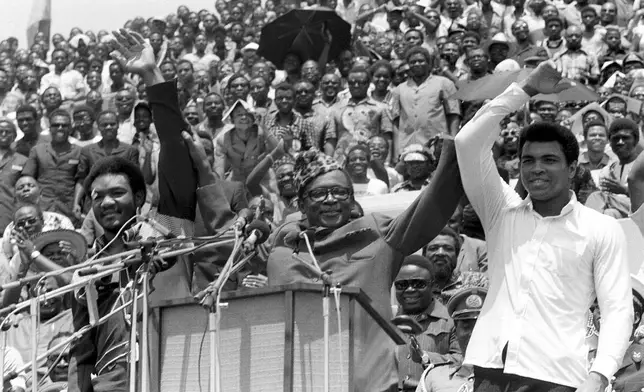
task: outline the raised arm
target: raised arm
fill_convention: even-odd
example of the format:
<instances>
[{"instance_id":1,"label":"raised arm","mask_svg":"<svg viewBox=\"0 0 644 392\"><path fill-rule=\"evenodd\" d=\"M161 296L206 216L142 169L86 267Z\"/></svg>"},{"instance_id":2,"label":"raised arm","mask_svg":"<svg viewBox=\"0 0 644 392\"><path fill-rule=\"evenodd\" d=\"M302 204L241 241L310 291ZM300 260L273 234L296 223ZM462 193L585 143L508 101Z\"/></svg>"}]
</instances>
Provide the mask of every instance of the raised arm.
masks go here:
<instances>
[{"instance_id":1,"label":"raised arm","mask_svg":"<svg viewBox=\"0 0 644 392\"><path fill-rule=\"evenodd\" d=\"M438 167L432 180L415 201L401 214L389 223L383 230L384 237L388 244L405 255L412 254L427 244L442 230L455 210L463 194L463 189L459 172L453 140L448 138L443 141Z\"/></svg>"},{"instance_id":2,"label":"raised arm","mask_svg":"<svg viewBox=\"0 0 644 392\"><path fill-rule=\"evenodd\" d=\"M641 207L644 203L644 153L640 153L634 162L628 178L628 187L630 195L631 205L631 210L634 214L630 217L638 227L643 236L644 234L644 208Z\"/></svg>"},{"instance_id":3,"label":"raised arm","mask_svg":"<svg viewBox=\"0 0 644 392\"><path fill-rule=\"evenodd\" d=\"M181 135L182 130L190 130L189 125L185 123L179 106L176 80L166 82L156 63L152 47L140 35L122 29L118 32L112 32L116 39L117 51L113 52L112 56L123 64L128 72L139 74L146 85L148 97L153 115L153 119L161 145L158 166L159 214L194 222L196 205L197 174L194 169L190 155Z\"/></svg>"},{"instance_id":4,"label":"raised arm","mask_svg":"<svg viewBox=\"0 0 644 392\"><path fill-rule=\"evenodd\" d=\"M507 115L518 110L523 104L527 103L530 97L540 93L550 93L557 92L570 87L570 84L562 81L552 62L541 63L521 84L514 83L501 94L480 109L472 119L461 130L455 138L458 160L465 191L485 230L493 226L502 209L520 203L522 199L501 178L496 167L492 152L492 148L500 133L500 121Z\"/></svg>"}]
</instances>

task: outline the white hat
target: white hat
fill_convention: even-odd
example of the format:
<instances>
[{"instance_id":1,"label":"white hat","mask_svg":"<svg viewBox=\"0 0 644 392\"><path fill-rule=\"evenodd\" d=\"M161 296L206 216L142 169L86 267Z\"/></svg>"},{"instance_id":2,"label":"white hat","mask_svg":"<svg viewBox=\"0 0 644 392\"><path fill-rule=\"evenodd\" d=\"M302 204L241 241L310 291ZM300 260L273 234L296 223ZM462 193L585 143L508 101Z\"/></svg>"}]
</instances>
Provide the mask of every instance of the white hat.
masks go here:
<instances>
[{"instance_id":1,"label":"white hat","mask_svg":"<svg viewBox=\"0 0 644 392\"><path fill-rule=\"evenodd\" d=\"M252 50L256 51L259 49L259 45L253 41L242 48L241 51L242 53L248 50Z\"/></svg>"}]
</instances>

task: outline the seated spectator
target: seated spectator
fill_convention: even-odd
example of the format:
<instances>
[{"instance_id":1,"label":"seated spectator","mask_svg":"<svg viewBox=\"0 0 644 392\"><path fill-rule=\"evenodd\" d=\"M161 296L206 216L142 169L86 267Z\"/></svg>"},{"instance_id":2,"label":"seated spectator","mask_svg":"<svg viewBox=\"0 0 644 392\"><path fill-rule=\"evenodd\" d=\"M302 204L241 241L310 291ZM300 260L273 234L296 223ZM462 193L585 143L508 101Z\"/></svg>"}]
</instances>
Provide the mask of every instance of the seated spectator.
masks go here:
<instances>
[{"instance_id":1,"label":"seated spectator","mask_svg":"<svg viewBox=\"0 0 644 392\"><path fill-rule=\"evenodd\" d=\"M619 160L603 168L600 174L600 191L591 194L586 202L587 206L605 214L618 218L627 218L630 211L630 203L627 180L634 161L642 150L637 148L640 133L639 128L632 120L622 118L614 120L608 131L611 148Z\"/></svg>"},{"instance_id":2,"label":"seated spectator","mask_svg":"<svg viewBox=\"0 0 644 392\"><path fill-rule=\"evenodd\" d=\"M447 312L446 308L435 293L436 269L429 259L418 255L412 255L406 257L394 282L396 297L400 306L399 314L409 315L415 318L423 328L423 332L416 336L419 346L427 355L419 361L424 364L413 362L409 346L399 346L397 353L399 364L399 390L406 391L414 391L423 371L423 365L445 360L458 361L462 360L462 354L457 342L454 324Z\"/></svg>"},{"instance_id":3,"label":"seated spectator","mask_svg":"<svg viewBox=\"0 0 644 392\"><path fill-rule=\"evenodd\" d=\"M50 369L49 374L43 381L44 385L58 384L63 388L67 389L68 374L68 370L70 358L69 346L65 346L54 351L47 356L47 368ZM72 333L68 331L62 331L49 340L48 349L49 350L69 340L72 335Z\"/></svg>"},{"instance_id":4,"label":"seated spectator","mask_svg":"<svg viewBox=\"0 0 644 392\"><path fill-rule=\"evenodd\" d=\"M377 195L389 193L388 185L384 182L378 179L368 177L367 170L370 165L370 155L369 148L366 143L358 143L347 150L347 156L345 162L345 169L351 178L355 197Z\"/></svg>"}]
</instances>

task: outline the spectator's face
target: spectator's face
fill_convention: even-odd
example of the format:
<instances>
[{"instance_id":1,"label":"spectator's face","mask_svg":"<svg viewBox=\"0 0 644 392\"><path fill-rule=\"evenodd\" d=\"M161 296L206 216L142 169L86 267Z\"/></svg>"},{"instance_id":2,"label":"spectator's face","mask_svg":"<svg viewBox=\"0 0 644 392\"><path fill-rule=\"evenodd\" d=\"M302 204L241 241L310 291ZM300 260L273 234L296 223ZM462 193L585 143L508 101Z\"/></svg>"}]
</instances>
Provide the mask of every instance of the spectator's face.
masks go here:
<instances>
[{"instance_id":1,"label":"spectator's face","mask_svg":"<svg viewBox=\"0 0 644 392\"><path fill-rule=\"evenodd\" d=\"M170 48L172 52L176 55L178 55L183 51L184 47L182 40L178 37L176 37L171 40L170 44Z\"/></svg>"},{"instance_id":2,"label":"spectator's face","mask_svg":"<svg viewBox=\"0 0 644 392\"><path fill-rule=\"evenodd\" d=\"M445 6L447 10L449 17L453 19L458 17L461 15L462 11L462 6L459 0L446 0L445 2Z\"/></svg>"},{"instance_id":3,"label":"spectator's face","mask_svg":"<svg viewBox=\"0 0 644 392\"><path fill-rule=\"evenodd\" d=\"M50 130L53 143L60 144L66 142L68 139L72 129L71 121L69 117L63 116L59 116L57 115L50 119Z\"/></svg>"},{"instance_id":4,"label":"spectator's face","mask_svg":"<svg viewBox=\"0 0 644 392\"><path fill-rule=\"evenodd\" d=\"M236 129L244 130L249 128L252 124L254 120L252 114L247 111L242 105L237 105L234 109L231 114L231 118Z\"/></svg>"},{"instance_id":5,"label":"spectator's face","mask_svg":"<svg viewBox=\"0 0 644 392\"><path fill-rule=\"evenodd\" d=\"M206 38L203 34L199 34L195 39L195 43L194 45L196 50L199 51L205 51L207 44L207 42Z\"/></svg>"},{"instance_id":6,"label":"spectator's face","mask_svg":"<svg viewBox=\"0 0 644 392\"><path fill-rule=\"evenodd\" d=\"M197 13L191 12L188 17L188 24L195 28L199 25L200 21L200 19Z\"/></svg>"},{"instance_id":7,"label":"spectator's face","mask_svg":"<svg viewBox=\"0 0 644 392\"><path fill-rule=\"evenodd\" d=\"M520 169L522 182L532 199L545 202L552 200L568 192L570 182L576 170L576 163L567 164L561 144L555 141L547 142L531 142L527 141L523 146L520 159Z\"/></svg>"},{"instance_id":8,"label":"spectator's face","mask_svg":"<svg viewBox=\"0 0 644 392\"><path fill-rule=\"evenodd\" d=\"M211 14L207 14L209 15L206 15L203 21L204 30L207 32L211 32L213 30L217 23L215 16Z\"/></svg>"},{"instance_id":9,"label":"spectator's face","mask_svg":"<svg viewBox=\"0 0 644 392\"><path fill-rule=\"evenodd\" d=\"M613 102L608 102L606 106L607 112L613 116L615 118L624 118L626 115L627 110L627 106L625 102L617 101L611 101Z\"/></svg>"},{"instance_id":10,"label":"spectator's face","mask_svg":"<svg viewBox=\"0 0 644 392\"><path fill-rule=\"evenodd\" d=\"M554 40L558 40L561 36L562 29L562 25L557 21L550 21L546 27L546 30L549 38Z\"/></svg>"},{"instance_id":11,"label":"spectator's face","mask_svg":"<svg viewBox=\"0 0 644 392\"><path fill-rule=\"evenodd\" d=\"M410 68L411 75L415 77L424 77L429 73L430 65L427 58L421 53L418 53L413 55L408 59L408 63Z\"/></svg>"},{"instance_id":12,"label":"spectator's face","mask_svg":"<svg viewBox=\"0 0 644 392\"><path fill-rule=\"evenodd\" d=\"M219 80L222 80L227 76L231 75L234 71L234 70L231 64L227 63L223 63L219 65L219 70L218 74Z\"/></svg>"},{"instance_id":13,"label":"spectator's face","mask_svg":"<svg viewBox=\"0 0 644 392\"><path fill-rule=\"evenodd\" d=\"M135 128L139 131L147 131L152 123L152 116L149 110L145 108L135 108L134 122Z\"/></svg>"},{"instance_id":14,"label":"spectator's face","mask_svg":"<svg viewBox=\"0 0 644 392\"><path fill-rule=\"evenodd\" d=\"M381 68L376 69L373 76L373 82L375 86L376 90L382 91L386 91L390 85L392 80L392 76L388 69L384 67L379 67Z\"/></svg>"},{"instance_id":15,"label":"spectator's face","mask_svg":"<svg viewBox=\"0 0 644 392\"><path fill-rule=\"evenodd\" d=\"M516 153L518 149L518 141L519 131L518 127L516 123L510 123L506 129L502 131L501 135L503 139L503 146L506 151L512 154Z\"/></svg>"},{"instance_id":16,"label":"spectator's face","mask_svg":"<svg viewBox=\"0 0 644 392\"><path fill-rule=\"evenodd\" d=\"M462 351L465 352L468 345L476 323L476 319L461 319L459 320L455 320L455 332L456 338Z\"/></svg>"},{"instance_id":17,"label":"spectator's face","mask_svg":"<svg viewBox=\"0 0 644 392\"><path fill-rule=\"evenodd\" d=\"M537 111L543 121L554 123L556 120L556 116L557 110L556 106L552 103L547 102L545 103L541 103L538 108Z\"/></svg>"},{"instance_id":18,"label":"spectator's face","mask_svg":"<svg viewBox=\"0 0 644 392\"><path fill-rule=\"evenodd\" d=\"M378 54L384 58L389 59L391 56L391 54L393 47L390 40L385 37L381 37L377 39L376 40L374 44L374 49Z\"/></svg>"},{"instance_id":19,"label":"spectator's face","mask_svg":"<svg viewBox=\"0 0 644 392\"><path fill-rule=\"evenodd\" d=\"M143 204L145 196L144 192L140 192L135 195L130 185L128 178L125 174L105 174L96 178L90 186L90 192L93 211L98 222L105 231L109 233L116 233L128 221L135 215L137 207Z\"/></svg>"},{"instance_id":20,"label":"spectator's face","mask_svg":"<svg viewBox=\"0 0 644 392\"><path fill-rule=\"evenodd\" d=\"M572 50L576 50L581 48L582 33L580 28L575 26L571 26L566 32L566 39L567 47Z\"/></svg>"},{"instance_id":21,"label":"spectator's face","mask_svg":"<svg viewBox=\"0 0 644 392\"><path fill-rule=\"evenodd\" d=\"M423 180L428 178L430 174L430 166L428 161L407 161L404 165L406 173L410 179L415 180Z\"/></svg>"},{"instance_id":22,"label":"spectator's face","mask_svg":"<svg viewBox=\"0 0 644 392\"><path fill-rule=\"evenodd\" d=\"M366 176L366 172L368 167L369 159L368 154L363 150L356 149L356 150L351 151L347 158L347 170L351 175L356 176Z\"/></svg>"},{"instance_id":23,"label":"spectator's face","mask_svg":"<svg viewBox=\"0 0 644 392\"><path fill-rule=\"evenodd\" d=\"M457 233L460 233L462 229L463 223L463 209L459 207L458 206L448 221L447 226L449 227Z\"/></svg>"},{"instance_id":24,"label":"spectator's face","mask_svg":"<svg viewBox=\"0 0 644 392\"><path fill-rule=\"evenodd\" d=\"M347 79L347 83L349 87L349 91L353 99L358 100L362 99L366 97L369 86L369 80L368 75L364 72L353 72L355 73L350 73Z\"/></svg>"},{"instance_id":25,"label":"spectator's face","mask_svg":"<svg viewBox=\"0 0 644 392\"><path fill-rule=\"evenodd\" d=\"M181 62L183 63L179 64L177 68L178 78L181 83L184 84L188 85L193 82L194 78L193 73L193 69L191 64L187 62Z\"/></svg>"},{"instance_id":26,"label":"spectator's face","mask_svg":"<svg viewBox=\"0 0 644 392\"><path fill-rule=\"evenodd\" d=\"M34 206L25 206L16 211L14 218L14 229L22 232L26 234L31 237L41 232L44 225L42 218Z\"/></svg>"},{"instance_id":27,"label":"spectator's face","mask_svg":"<svg viewBox=\"0 0 644 392\"><path fill-rule=\"evenodd\" d=\"M291 112L294 106L295 101L294 92L290 90L277 90L275 93L275 103L280 113L286 114Z\"/></svg>"},{"instance_id":28,"label":"spectator's face","mask_svg":"<svg viewBox=\"0 0 644 392\"><path fill-rule=\"evenodd\" d=\"M390 27L390 28L395 30L399 28L402 21L403 20L402 13L398 12L390 12L387 17L387 21Z\"/></svg>"},{"instance_id":29,"label":"spectator's face","mask_svg":"<svg viewBox=\"0 0 644 392\"><path fill-rule=\"evenodd\" d=\"M162 74L164 78L164 80L168 81L174 79L176 76L176 71L175 67L171 64L170 63L166 63L161 65L160 69Z\"/></svg>"},{"instance_id":30,"label":"spectator's face","mask_svg":"<svg viewBox=\"0 0 644 392\"><path fill-rule=\"evenodd\" d=\"M63 310L63 306L62 297L57 297L55 298L51 298L45 301L40 303L40 315L42 320L48 320L57 315ZM49 277L44 283L42 290L43 293L47 293L59 288L57 281L53 277ZM41 253L47 257L44 252L50 253L53 252L45 248L41 250ZM58 264L64 266L68 266L73 265L67 261L67 264ZM58 246L57 242L54 246Z\"/></svg>"},{"instance_id":31,"label":"spectator's face","mask_svg":"<svg viewBox=\"0 0 644 392\"><path fill-rule=\"evenodd\" d=\"M47 366L52 369L49 375L50 379L54 382L68 382L68 370L70 357L69 347L62 346L62 348L54 351L47 356ZM67 337L61 337L51 341L49 346L54 347L64 342Z\"/></svg>"},{"instance_id":32,"label":"spectator's face","mask_svg":"<svg viewBox=\"0 0 644 392\"><path fill-rule=\"evenodd\" d=\"M632 155L637 144L634 136L632 130L619 130L612 133L610 137L610 144L612 150L618 158L622 161L628 160Z\"/></svg>"},{"instance_id":33,"label":"spectator's face","mask_svg":"<svg viewBox=\"0 0 644 392\"><path fill-rule=\"evenodd\" d=\"M59 50L60 51L55 51L53 55L52 56L52 62L57 70L64 70L68 63L67 58L68 58L66 52Z\"/></svg>"},{"instance_id":34,"label":"spectator's face","mask_svg":"<svg viewBox=\"0 0 644 392\"><path fill-rule=\"evenodd\" d=\"M9 122L5 121L0 121L0 148L5 149L3 150L9 149L11 145L16 138L16 131Z\"/></svg>"},{"instance_id":35,"label":"spectator's face","mask_svg":"<svg viewBox=\"0 0 644 392\"><path fill-rule=\"evenodd\" d=\"M529 36L529 28L527 23L521 20L516 22L515 23L512 27L512 32L516 39L521 42L528 40Z\"/></svg>"},{"instance_id":36,"label":"spectator's face","mask_svg":"<svg viewBox=\"0 0 644 392\"><path fill-rule=\"evenodd\" d=\"M617 49L620 47L621 41L621 37L619 31L610 30L608 31L607 31L605 36L604 39L609 48L613 49Z\"/></svg>"},{"instance_id":37,"label":"spectator's face","mask_svg":"<svg viewBox=\"0 0 644 392\"><path fill-rule=\"evenodd\" d=\"M101 94L97 91L90 91L87 96L87 103L90 105L94 108L101 108L103 101Z\"/></svg>"},{"instance_id":38,"label":"spectator's face","mask_svg":"<svg viewBox=\"0 0 644 392\"><path fill-rule=\"evenodd\" d=\"M143 25L140 30L140 34L145 38L149 38L151 31L150 27L147 25Z\"/></svg>"},{"instance_id":39,"label":"spectator's face","mask_svg":"<svg viewBox=\"0 0 644 392\"><path fill-rule=\"evenodd\" d=\"M89 68L90 72L97 72L100 74L102 74L103 67L103 63L102 61L98 61L94 60L90 62L90 66Z\"/></svg>"},{"instance_id":40,"label":"spectator's face","mask_svg":"<svg viewBox=\"0 0 644 392\"><path fill-rule=\"evenodd\" d=\"M98 128L102 136L104 142L112 142L117 139L117 134L119 125L118 121L117 116L111 113L107 113L109 114L104 114L98 118L97 122Z\"/></svg>"},{"instance_id":41,"label":"spectator's face","mask_svg":"<svg viewBox=\"0 0 644 392\"><path fill-rule=\"evenodd\" d=\"M38 87L38 82L36 72L30 69L25 72L25 73L22 80L22 83L25 88L30 91L35 91Z\"/></svg>"},{"instance_id":42,"label":"spectator's face","mask_svg":"<svg viewBox=\"0 0 644 392\"><path fill-rule=\"evenodd\" d=\"M321 77L318 64L314 61L308 61L303 64L301 72L303 79L315 85L319 83Z\"/></svg>"},{"instance_id":43,"label":"spectator's face","mask_svg":"<svg viewBox=\"0 0 644 392\"><path fill-rule=\"evenodd\" d=\"M448 61L451 65L455 65L458 59L459 55L459 50L458 46L454 43L449 43L449 42L445 44L441 50L441 57Z\"/></svg>"},{"instance_id":44,"label":"spectator's face","mask_svg":"<svg viewBox=\"0 0 644 392\"><path fill-rule=\"evenodd\" d=\"M324 174L314 179L303 191L303 196L300 202L300 209L306 215L309 222L312 226L326 227L334 229L343 226L349 221L354 200L352 193L352 185L346 174L338 169Z\"/></svg>"},{"instance_id":45,"label":"spectator's face","mask_svg":"<svg viewBox=\"0 0 644 392\"><path fill-rule=\"evenodd\" d=\"M267 81L268 81L269 73L269 68L267 64L262 62L258 62L253 65L251 69L251 77L253 78L260 77Z\"/></svg>"},{"instance_id":46,"label":"spectator's face","mask_svg":"<svg viewBox=\"0 0 644 392\"><path fill-rule=\"evenodd\" d=\"M344 51L340 54L339 59L339 70L341 74L345 77L348 76L348 72L350 71L353 66L354 62L354 57L352 52L350 51Z\"/></svg>"},{"instance_id":47,"label":"spectator's face","mask_svg":"<svg viewBox=\"0 0 644 392\"><path fill-rule=\"evenodd\" d=\"M210 118L217 117L221 117L225 108L225 105L223 100L220 96L216 95L208 95L204 100L204 109L206 117Z\"/></svg>"},{"instance_id":48,"label":"spectator's face","mask_svg":"<svg viewBox=\"0 0 644 392\"><path fill-rule=\"evenodd\" d=\"M183 25L180 30L181 36L182 42L183 40L184 45L193 43L194 39L194 29L189 25Z\"/></svg>"},{"instance_id":49,"label":"spectator's face","mask_svg":"<svg viewBox=\"0 0 644 392\"><path fill-rule=\"evenodd\" d=\"M237 99L246 100L250 91L249 83L247 79L243 77L239 77L230 81L229 88L235 100Z\"/></svg>"},{"instance_id":50,"label":"spectator's face","mask_svg":"<svg viewBox=\"0 0 644 392\"><path fill-rule=\"evenodd\" d=\"M603 118L598 112L592 111L588 111L590 112L587 112L582 116L583 120L583 125L596 121L601 121L603 124L604 120Z\"/></svg>"},{"instance_id":51,"label":"spectator's face","mask_svg":"<svg viewBox=\"0 0 644 392\"><path fill-rule=\"evenodd\" d=\"M199 114L197 108L194 106L189 106L184 109L184 116L187 122L191 125L197 125L199 122Z\"/></svg>"},{"instance_id":52,"label":"spectator's face","mask_svg":"<svg viewBox=\"0 0 644 392\"><path fill-rule=\"evenodd\" d=\"M600 19L603 25L614 24L617 16L617 10L616 5L610 2L607 2L602 5L600 13Z\"/></svg>"},{"instance_id":53,"label":"spectator's face","mask_svg":"<svg viewBox=\"0 0 644 392\"><path fill-rule=\"evenodd\" d=\"M470 50L474 48L478 47L479 43L477 39L475 37L467 36L468 37L464 37L461 43L461 47L462 47L464 53L466 53ZM448 46L448 43L444 44Z\"/></svg>"},{"instance_id":54,"label":"spectator's face","mask_svg":"<svg viewBox=\"0 0 644 392\"><path fill-rule=\"evenodd\" d=\"M235 7L231 10L230 15L230 19L234 21L241 21L242 17L242 10L237 7Z\"/></svg>"},{"instance_id":55,"label":"spectator's face","mask_svg":"<svg viewBox=\"0 0 644 392\"><path fill-rule=\"evenodd\" d=\"M17 114L16 119L18 126L22 132L28 135L35 135L37 132L37 120L33 113L29 112L22 112Z\"/></svg>"},{"instance_id":56,"label":"spectator's face","mask_svg":"<svg viewBox=\"0 0 644 392\"><path fill-rule=\"evenodd\" d=\"M474 12L471 13L467 15L466 26L469 31L479 31L481 27L481 25L480 18L478 14Z\"/></svg>"},{"instance_id":57,"label":"spectator's face","mask_svg":"<svg viewBox=\"0 0 644 392\"><path fill-rule=\"evenodd\" d=\"M509 46L502 44L492 44L489 49L489 54L491 61L495 64L497 64L506 59L507 59L509 51Z\"/></svg>"},{"instance_id":58,"label":"spectator's face","mask_svg":"<svg viewBox=\"0 0 644 392\"><path fill-rule=\"evenodd\" d=\"M449 235L444 235L438 234L427 246L425 255L436 269L436 279L444 281L450 278L456 266L458 250L458 245L455 240L455 238Z\"/></svg>"},{"instance_id":59,"label":"spectator's face","mask_svg":"<svg viewBox=\"0 0 644 392\"><path fill-rule=\"evenodd\" d=\"M93 122L90 115L87 111L80 111L73 114L73 130L78 132L83 135L90 134L93 129Z\"/></svg>"},{"instance_id":60,"label":"spectator's face","mask_svg":"<svg viewBox=\"0 0 644 392\"><path fill-rule=\"evenodd\" d=\"M92 71L88 73L87 78L87 83L91 90L97 90L100 86L102 82L101 76L99 72L93 71Z\"/></svg>"},{"instance_id":61,"label":"spectator's face","mask_svg":"<svg viewBox=\"0 0 644 392\"><path fill-rule=\"evenodd\" d=\"M327 99L334 99L337 95L339 91L340 85L340 80L338 76L333 74L325 74L322 78L320 85L321 91Z\"/></svg>"},{"instance_id":62,"label":"spectator's face","mask_svg":"<svg viewBox=\"0 0 644 392\"><path fill-rule=\"evenodd\" d=\"M589 128L585 140L589 151L596 152L604 152L605 148L608 143L607 131L605 126L596 125Z\"/></svg>"},{"instance_id":63,"label":"spectator's face","mask_svg":"<svg viewBox=\"0 0 644 392\"><path fill-rule=\"evenodd\" d=\"M119 91L115 97L115 101L116 107L118 114L124 117L128 116L131 114L134 107L134 98L129 91Z\"/></svg>"},{"instance_id":64,"label":"spectator's face","mask_svg":"<svg viewBox=\"0 0 644 392\"><path fill-rule=\"evenodd\" d=\"M415 265L404 265L400 270L394 282L397 300L401 306L404 314L418 314L426 310L432 302L433 298L432 287L433 289L433 280L431 274L428 270Z\"/></svg>"},{"instance_id":65,"label":"spectator's face","mask_svg":"<svg viewBox=\"0 0 644 392\"><path fill-rule=\"evenodd\" d=\"M154 53L158 53L160 50L162 46L163 42L163 38L161 34L156 32L151 34L149 40L150 40L150 44L152 47L154 51Z\"/></svg>"},{"instance_id":66,"label":"spectator's face","mask_svg":"<svg viewBox=\"0 0 644 392\"><path fill-rule=\"evenodd\" d=\"M387 158L388 152L388 143L384 138L376 136L370 139L368 145L369 145L370 155L372 160L378 160L383 161Z\"/></svg>"},{"instance_id":67,"label":"spectator's face","mask_svg":"<svg viewBox=\"0 0 644 392\"><path fill-rule=\"evenodd\" d=\"M641 101L644 101L644 86L640 86L635 88L634 88L631 93L630 96Z\"/></svg>"},{"instance_id":68,"label":"spectator's face","mask_svg":"<svg viewBox=\"0 0 644 392\"><path fill-rule=\"evenodd\" d=\"M0 90L5 91L9 88L9 78L6 72L5 71L0 69Z\"/></svg>"},{"instance_id":69,"label":"spectator's face","mask_svg":"<svg viewBox=\"0 0 644 392\"><path fill-rule=\"evenodd\" d=\"M79 61L81 62L77 62L74 66L74 70L78 71L79 72L84 76L86 76L88 72L89 68L89 64L83 61Z\"/></svg>"},{"instance_id":70,"label":"spectator's face","mask_svg":"<svg viewBox=\"0 0 644 392\"><path fill-rule=\"evenodd\" d=\"M110 78L114 83L119 84L119 85L123 83L124 74L123 71L120 66L116 65L111 65L109 69L110 77Z\"/></svg>"},{"instance_id":71,"label":"spectator's face","mask_svg":"<svg viewBox=\"0 0 644 392\"><path fill-rule=\"evenodd\" d=\"M14 193L16 200L20 203L24 203L33 204L37 203L40 195L40 188L38 182L32 177L28 176L24 176L18 179L14 187Z\"/></svg>"},{"instance_id":72,"label":"spectator's face","mask_svg":"<svg viewBox=\"0 0 644 392\"><path fill-rule=\"evenodd\" d=\"M543 18L544 20L552 17L556 17L560 15L559 14L558 9L553 5L549 4L544 7L542 12Z\"/></svg>"},{"instance_id":73,"label":"spectator's face","mask_svg":"<svg viewBox=\"0 0 644 392\"><path fill-rule=\"evenodd\" d=\"M308 110L312 107L312 104L315 97L315 90L312 84L308 82L304 82L296 84L295 89L295 98L297 106L300 108Z\"/></svg>"},{"instance_id":74,"label":"spectator's face","mask_svg":"<svg viewBox=\"0 0 644 392\"><path fill-rule=\"evenodd\" d=\"M232 27L231 32L231 39L234 41L238 42L242 40L244 34L244 30L243 26L239 24L236 24Z\"/></svg>"},{"instance_id":75,"label":"spectator's face","mask_svg":"<svg viewBox=\"0 0 644 392\"><path fill-rule=\"evenodd\" d=\"M296 188L294 178L295 178L294 171L294 164L287 163L279 166L275 172L278 188L280 195L286 198L293 198L296 194Z\"/></svg>"},{"instance_id":76,"label":"spectator's face","mask_svg":"<svg viewBox=\"0 0 644 392\"><path fill-rule=\"evenodd\" d=\"M408 47L420 46L423 42L423 39L419 31L410 31L405 35L405 39L407 43Z\"/></svg>"},{"instance_id":77,"label":"spectator's face","mask_svg":"<svg viewBox=\"0 0 644 392\"><path fill-rule=\"evenodd\" d=\"M591 11L584 11L582 14L582 22L584 26L588 29L593 27L596 25L597 21L597 16L595 12Z\"/></svg>"},{"instance_id":78,"label":"spectator's face","mask_svg":"<svg viewBox=\"0 0 644 392\"><path fill-rule=\"evenodd\" d=\"M58 47L56 46L59 45L60 42L64 41L64 37L60 34L54 34L52 38L52 45L53 43L54 47Z\"/></svg>"},{"instance_id":79,"label":"spectator's face","mask_svg":"<svg viewBox=\"0 0 644 392\"><path fill-rule=\"evenodd\" d=\"M482 49L474 49L476 50L471 50L468 54L467 58L467 62L471 69L476 72L481 73L487 70L488 61L488 57Z\"/></svg>"},{"instance_id":80,"label":"spectator's face","mask_svg":"<svg viewBox=\"0 0 644 392\"><path fill-rule=\"evenodd\" d=\"M290 53L286 55L283 63L284 71L288 73L293 73L299 71L301 67L301 62L298 56L292 53Z\"/></svg>"}]
</instances>

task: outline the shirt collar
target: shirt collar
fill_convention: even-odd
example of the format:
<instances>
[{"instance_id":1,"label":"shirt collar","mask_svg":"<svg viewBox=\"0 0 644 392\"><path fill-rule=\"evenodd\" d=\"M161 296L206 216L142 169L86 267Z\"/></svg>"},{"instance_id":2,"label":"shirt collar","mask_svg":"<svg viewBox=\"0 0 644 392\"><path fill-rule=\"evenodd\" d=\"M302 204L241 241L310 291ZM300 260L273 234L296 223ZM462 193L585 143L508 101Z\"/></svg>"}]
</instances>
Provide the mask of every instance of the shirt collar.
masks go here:
<instances>
[{"instance_id":1,"label":"shirt collar","mask_svg":"<svg viewBox=\"0 0 644 392\"><path fill-rule=\"evenodd\" d=\"M573 211L575 207L578 203L575 193L572 191L568 191L571 197L569 201L562 209L559 215L556 216L546 217L543 218L554 218L561 217L567 215ZM531 199L529 195L520 203L516 207L511 207L508 209L516 209L525 208L529 209L533 211L533 204Z\"/></svg>"},{"instance_id":2,"label":"shirt collar","mask_svg":"<svg viewBox=\"0 0 644 392\"><path fill-rule=\"evenodd\" d=\"M578 160L579 165L580 164L587 164L591 163L589 159L588 154L587 152L583 152L580 156ZM605 166L609 164L610 159L608 155L604 153L603 155L600 163Z\"/></svg>"},{"instance_id":3,"label":"shirt collar","mask_svg":"<svg viewBox=\"0 0 644 392\"><path fill-rule=\"evenodd\" d=\"M574 53L581 53L587 56L588 56L588 54L584 49L580 48L573 50L568 48L561 54Z\"/></svg>"}]
</instances>

